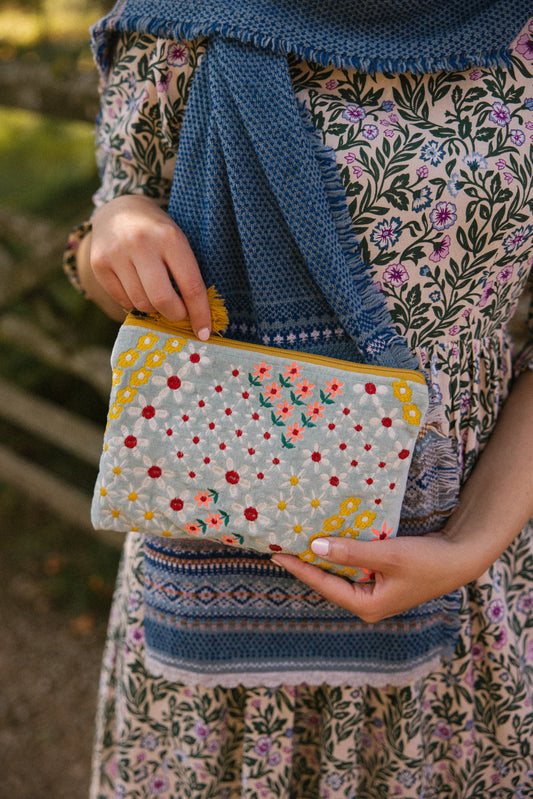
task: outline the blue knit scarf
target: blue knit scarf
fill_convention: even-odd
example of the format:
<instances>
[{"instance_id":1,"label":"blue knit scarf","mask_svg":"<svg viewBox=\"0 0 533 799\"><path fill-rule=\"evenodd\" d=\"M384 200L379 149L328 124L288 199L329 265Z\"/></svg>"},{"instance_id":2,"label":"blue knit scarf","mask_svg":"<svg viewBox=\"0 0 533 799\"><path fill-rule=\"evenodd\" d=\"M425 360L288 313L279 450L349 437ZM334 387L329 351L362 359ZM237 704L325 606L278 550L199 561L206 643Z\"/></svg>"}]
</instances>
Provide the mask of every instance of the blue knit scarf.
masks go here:
<instances>
[{"instance_id":1,"label":"blue knit scarf","mask_svg":"<svg viewBox=\"0 0 533 799\"><path fill-rule=\"evenodd\" d=\"M333 152L326 147L292 91L287 54L324 64L367 71L423 72L503 65L508 61L510 44L533 12L531 0L337 0L120 0L111 13L93 28L93 48L102 71L108 68L116 31L135 31L177 39L207 36L209 45L194 78L181 135L168 211L188 237L208 285L214 284L228 305L231 337L387 366L419 368L418 361L395 330L383 298L372 283L368 267L362 261ZM406 496L401 532L418 534L437 528L458 497L458 467L449 442L430 433L418 446ZM395 661L403 674L407 663L433 660L436 652L450 651L457 625L449 611L439 633L424 643L425 624L413 624L401 647L395 639ZM382 654L369 647L371 662L386 661L391 648L384 643L385 627L375 626ZM160 657L172 661L172 646L179 647L167 631L161 634ZM433 610L442 619L442 606L437 600L421 609L419 618L426 620ZM361 654L360 638L355 638L352 657ZM154 562L147 555L146 570Z\"/></svg>"}]
</instances>

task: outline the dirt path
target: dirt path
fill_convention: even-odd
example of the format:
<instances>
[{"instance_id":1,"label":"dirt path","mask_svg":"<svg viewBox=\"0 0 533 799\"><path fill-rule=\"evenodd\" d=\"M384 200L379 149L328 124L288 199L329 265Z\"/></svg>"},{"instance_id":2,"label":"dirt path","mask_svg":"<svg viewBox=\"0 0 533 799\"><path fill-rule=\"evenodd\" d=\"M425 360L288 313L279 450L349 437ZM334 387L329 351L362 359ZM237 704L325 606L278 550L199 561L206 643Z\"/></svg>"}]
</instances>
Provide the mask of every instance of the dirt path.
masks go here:
<instances>
[{"instance_id":1,"label":"dirt path","mask_svg":"<svg viewBox=\"0 0 533 799\"><path fill-rule=\"evenodd\" d=\"M26 577L5 574L0 564L0 751L3 764L0 788L0 799L87 799L95 700L101 655L105 633L105 622L81 617L72 623L50 609L37 584Z\"/></svg>"}]
</instances>

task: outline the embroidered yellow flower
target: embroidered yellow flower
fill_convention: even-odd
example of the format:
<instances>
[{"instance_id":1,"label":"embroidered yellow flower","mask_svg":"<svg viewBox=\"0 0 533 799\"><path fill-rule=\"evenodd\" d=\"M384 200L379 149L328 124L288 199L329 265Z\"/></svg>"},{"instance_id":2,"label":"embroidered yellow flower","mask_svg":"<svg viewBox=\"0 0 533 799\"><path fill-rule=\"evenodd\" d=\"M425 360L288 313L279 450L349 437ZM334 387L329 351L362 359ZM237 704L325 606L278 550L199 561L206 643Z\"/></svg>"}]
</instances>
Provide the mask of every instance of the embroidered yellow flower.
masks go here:
<instances>
[{"instance_id":1,"label":"embroidered yellow flower","mask_svg":"<svg viewBox=\"0 0 533 799\"><path fill-rule=\"evenodd\" d=\"M108 414L108 418L111 420L119 418L120 415L123 409L121 405L120 405L115 402L110 407Z\"/></svg>"},{"instance_id":2,"label":"embroidered yellow flower","mask_svg":"<svg viewBox=\"0 0 533 799\"><path fill-rule=\"evenodd\" d=\"M136 492L131 492L128 496L128 500L133 502L137 500L138 496Z\"/></svg>"},{"instance_id":3,"label":"embroidered yellow flower","mask_svg":"<svg viewBox=\"0 0 533 799\"><path fill-rule=\"evenodd\" d=\"M134 386L139 386L147 383L151 375L151 370L142 368L133 372L130 383Z\"/></svg>"},{"instance_id":4,"label":"embroidered yellow flower","mask_svg":"<svg viewBox=\"0 0 533 799\"><path fill-rule=\"evenodd\" d=\"M126 388L118 391L116 397L116 401L119 405L123 405L128 403L132 401L137 393L137 389L127 386Z\"/></svg>"},{"instance_id":5,"label":"embroidered yellow flower","mask_svg":"<svg viewBox=\"0 0 533 799\"><path fill-rule=\"evenodd\" d=\"M139 357L139 352L131 349L120 354L117 360L118 366L126 368L134 365Z\"/></svg>"},{"instance_id":6,"label":"embroidered yellow flower","mask_svg":"<svg viewBox=\"0 0 533 799\"><path fill-rule=\"evenodd\" d=\"M376 512L371 512L368 510L364 510L361 514L357 515L353 521L353 527L356 528L363 529L370 526L374 520L376 516Z\"/></svg>"},{"instance_id":7,"label":"embroidered yellow flower","mask_svg":"<svg viewBox=\"0 0 533 799\"><path fill-rule=\"evenodd\" d=\"M350 515L355 512L360 504L361 500L358 498L350 497L343 501L340 506L340 514L345 517Z\"/></svg>"},{"instance_id":8,"label":"embroidered yellow flower","mask_svg":"<svg viewBox=\"0 0 533 799\"><path fill-rule=\"evenodd\" d=\"M408 385L405 380L399 380L392 383L393 391L395 397L402 402L409 402L412 396L412 391Z\"/></svg>"},{"instance_id":9,"label":"embroidered yellow flower","mask_svg":"<svg viewBox=\"0 0 533 799\"><path fill-rule=\"evenodd\" d=\"M152 348L156 344L159 339L153 332L148 332L150 333L145 334L139 338L136 347L137 350L145 351Z\"/></svg>"},{"instance_id":10,"label":"embroidered yellow flower","mask_svg":"<svg viewBox=\"0 0 533 799\"><path fill-rule=\"evenodd\" d=\"M174 338L167 340L163 349L167 352L172 353L179 352L183 347L186 343L186 339L178 338Z\"/></svg>"},{"instance_id":11,"label":"embroidered yellow flower","mask_svg":"<svg viewBox=\"0 0 533 799\"><path fill-rule=\"evenodd\" d=\"M166 359L167 355L161 350L155 350L146 357L145 366L148 368L155 368L161 365L162 362Z\"/></svg>"},{"instance_id":12,"label":"embroidered yellow flower","mask_svg":"<svg viewBox=\"0 0 533 799\"><path fill-rule=\"evenodd\" d=\"M293 529L296 534L300 534L301 533L303 529L301 525L295 525Z\"/></svg>"},{"instance_id":13,"label":"embroidered yellow flower","mask_svg":"<svg viewBox=\"0 0 533 799\"><path fill-rule=\"evenodd\" d=\"M344 518L338 515L335 515L324 521L323 529L328 532L332 532L341 528L344 524Z\"/></svg>"},{"instance_id":14,"label":"embroidered yellow flower","mask_svg":"<svg viewBox=\"0 0 533 799\"><path fill-rule=\"evenodd\" d=\"M100 494L103 498L104 497L107 495L107 491L104 486L100 490Z\"/></svg>"},{"instance_id":15,"label":"embroidered yellow flower","mask_svg":"<svg viewBox=\"0 0 533 799\"><path fill-rule=\"evenodd\" d=\"M113 370L112 377L112 382L113 386L115 386L119 384L123 374L123 369L116 368Z\"/></svg>"},{"instance_id":16,"label":"embroidered yellow flower","mask_svg":"<svg viewBox=\"0 0 533 799\"><path fill-rule=\"evenodd\" d=\"M292 476L290 479L290 483L292 486L296 486L299 482L299 480L297 476Z\"/></svg>"},{"instance_id":17,"label":"embroidered yellow flower","mask_svg":"<svg viewBox=\"0 0 533 799\"><path fill-rule=\"evenodd\" d=\"M352 539L357 539L360 533L360 530L355 529L351 528L346 528L346 529L339 532L339 537L344 537Z\"/></svg>"},{"instance_id":18,"label":"embroidered yellow flower","mask_svg":"<svg viewBox=\"0 0 533 799\"><path fill-rule=\"evenodd\" d=\"M282 511L286 509L286 504L284 501L280 501L277 506L280 511Z\"/></svg>"},{"instance_id":19,"label":"embroidered yellow flower","mask_svg":"<svg viewBox=\"0 0 533 799\"><path fill-rule=\"evenodd\" d=\"M411 403L412 404L403 404L403 418L411 425L419 425L421 417L421 412L415 404Z\"/></svg>"},{"instance_id":20,"label":"embroidered yellow flower","mask_svg":"<svg viewBox=\"0 0 533 799\"><path fill-rule=\"evenodd\" d=\"M154 513L150 511L148 511L144 513L144 516L145 520L150 521L154 518Z\"/></svg>"},{"instance_id":21,"label":"embroidered yellow flower","mask_svg":"<svg viewBox=\"0 0 533 799\"><path fill-rule=\"evenodd\" d=\"M317 508L320 506L320 499L319 501L316 497L315 499L311 500L311 506L316 509Z\"/></svg>"}]
</instances>

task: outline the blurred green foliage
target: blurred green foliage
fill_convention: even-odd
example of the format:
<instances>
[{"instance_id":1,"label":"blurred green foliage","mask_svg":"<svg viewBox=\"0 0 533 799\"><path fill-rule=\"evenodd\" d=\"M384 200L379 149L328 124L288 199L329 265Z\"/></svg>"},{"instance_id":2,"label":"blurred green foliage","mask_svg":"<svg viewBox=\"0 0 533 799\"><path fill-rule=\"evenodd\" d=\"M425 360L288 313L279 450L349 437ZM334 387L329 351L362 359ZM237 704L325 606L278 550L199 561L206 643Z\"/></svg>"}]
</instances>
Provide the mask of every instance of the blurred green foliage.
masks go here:
<instances>
[{"instance_id":1,"label":"blurred green foliage","mask_svg":"<svg viewBox=\"0 0 533 799\"><path fill-rule=\"evenodd\" d=\"M14 108L0 108L0 206L2 210L47 220L66 232L91 214L91 197L99 182L94 157L94 123L61 120ZM42 593L45 601L74 618L89 618L107 613L119 555L118 550L67 524L0 481L0 577L10 580L28 580ZM101 0L27 0L11 2L0 1L0 62L47 63L59 78L71 68L93 68L88 43L88 26L112 4ZM59 259L57 269L43 285L29 289L1 309L38 324L44 335L60 341L73 352L81 345L111 346L117 326L74 291L64 276ZM104 425L107 400L84 381L33 356L26 348L0 346L0 375L24 389L54 401L68 409ZM0 441L32 461L37 462L90 493L97 470L71 457L6 422L0 421ZM29 255L24 241L13 239L0 229L0 247L8 258L22 264Z\"/></svg>"}]
</instances>

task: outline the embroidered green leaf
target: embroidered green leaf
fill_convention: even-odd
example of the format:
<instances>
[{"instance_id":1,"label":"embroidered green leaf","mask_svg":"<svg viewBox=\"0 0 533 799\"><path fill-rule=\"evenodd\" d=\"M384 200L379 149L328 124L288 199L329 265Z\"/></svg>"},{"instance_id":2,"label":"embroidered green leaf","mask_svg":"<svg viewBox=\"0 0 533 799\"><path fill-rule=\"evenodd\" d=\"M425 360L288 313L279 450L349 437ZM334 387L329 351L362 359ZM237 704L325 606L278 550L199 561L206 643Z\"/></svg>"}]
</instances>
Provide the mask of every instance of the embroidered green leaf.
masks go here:
<instances>
[{"instance_id":1,"label":"embroidered green leaf","mask_svg":"<svg viewBox=\"0 0 533 799\"><path fill-rule=\"evenodd\" d=\"M284 427L285 425L282 420L282 416L281 415L277 415L273 412L272 411L271 416L272 421L275 426Z\"/></svg>"},{"instance_id":2,"label":"embroidered green leaf","mask_svg":"<svg viewBox=\"0 0 533 799\"><path fill-rule=\"evenodd\" d=\"M293 444L287 440L286 436L283 433L281 437L282 445L285 448L290 449L294 448L294 444Z\"/></svg>"},{"instance_id":3,"label":"embroidered green leaf","mask_svg":"<svg viewBox=\"0 0 533 799\"><path fill-rule=\"evenodd\" d=\"M259 401L260 399L260 405L264 407L271 408L272 406L272 402L265 398L263 394L260 394Z\"/></svg>"},{"instance_id":4,"label":"embroidered green leaf","mask_svg":"<svg viewBox=\"0 0 533 799\"><path fill-rule=\"evenodd\" d=\"M261 386L261 382L259 378L255 377L250 373L249 372L248 377L251 386L257 386L257 387Z\"/></svg>"},{"instance_id":5,"label":"embroidered green leaf","mask_svg":"<svg viewBox=\"0 0 533 799\"><path fill-rule=\"evenodd\" d=\"M299 405L301 406L306 404L306 403L296 397L294 391L291 391L291 397L292 403L293 401L295 405Z\"/></svg>"}]
</instances>

